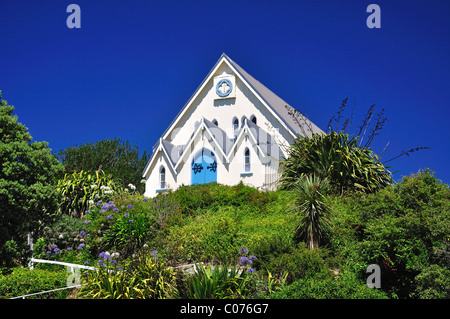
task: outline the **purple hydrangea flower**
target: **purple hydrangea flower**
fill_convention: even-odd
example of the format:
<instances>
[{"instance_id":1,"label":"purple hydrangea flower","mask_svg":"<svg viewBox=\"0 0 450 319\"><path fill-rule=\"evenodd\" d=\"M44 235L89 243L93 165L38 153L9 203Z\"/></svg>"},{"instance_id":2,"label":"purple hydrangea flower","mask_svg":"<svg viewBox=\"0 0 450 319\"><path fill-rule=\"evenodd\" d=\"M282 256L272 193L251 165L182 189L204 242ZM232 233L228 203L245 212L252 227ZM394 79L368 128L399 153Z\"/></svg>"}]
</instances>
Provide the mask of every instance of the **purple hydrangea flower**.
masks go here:
<instances>
[{"instance_id":1,"label":"purple hydrangea flower","mask_svg":"<svg viewBox=\"0 0 450 319\"><path fill-rule=\"evenodd\" d=\"M101 258L105 260L109 260L111 259L111 255L107 252L101 252L98 256L98 258Z\"/></svg>"},{"instance_id":2,"label":"purple hydrangea flower","mask_svg":"<svg viewBox=\"0 0 450 319\"><path fill-rule=\"evenodd\" d=\"M246 266L244 265L252 264L252 261L248 258L244 256L242 257L241 257L239 262L241 263L239 264Z\"/></svg>"}]
</instances>

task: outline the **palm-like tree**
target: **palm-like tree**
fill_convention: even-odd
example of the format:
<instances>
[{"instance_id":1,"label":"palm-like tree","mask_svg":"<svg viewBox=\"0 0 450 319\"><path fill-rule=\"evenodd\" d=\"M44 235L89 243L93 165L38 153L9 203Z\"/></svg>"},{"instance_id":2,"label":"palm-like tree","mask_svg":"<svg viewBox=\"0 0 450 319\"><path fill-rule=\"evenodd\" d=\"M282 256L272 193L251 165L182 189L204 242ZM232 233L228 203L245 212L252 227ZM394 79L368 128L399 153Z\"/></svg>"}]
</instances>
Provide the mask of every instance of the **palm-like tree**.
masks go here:
<instances>
[{"instance_id":1,"label":"palm-like tree","mask_svg":"<svg viewBox=\"0 0 450 319\"><path fill-rule=\"evenodd\" d=\"M340 132L332 132L328 134L314 134L309 138L302 138L296 139L290 147L290 152L288 157L284 161L282 165L281 187L284 189L292 189L299 179L305 176L309 176L315 174L323 178L328 178L332 192L342 196L347 192L351 192L358 191L366 193L373 193L392 182L391 174L383 164L379 160L378 156L368 147L358 147L358 138L352 138L347 134Z\"/></svg>"},{"instance_id":2,"label":"palm-like tree","mask_svg":"<svg viewBox=\"0 0 450 319\"><path fill-rule=\"evenodd\" d=\"M299 240L306 241L309 249L313 249L319 247L320 242L326 237L329 232L330 225L329 224L330 207L324 202L325 196L329 188L329 184L328 179L321 179L315 175L300 178L292 190L296 193L296 197L293 209L300 215L300 220L295 230L296 236Z\"/></svg>"}]
</instances>

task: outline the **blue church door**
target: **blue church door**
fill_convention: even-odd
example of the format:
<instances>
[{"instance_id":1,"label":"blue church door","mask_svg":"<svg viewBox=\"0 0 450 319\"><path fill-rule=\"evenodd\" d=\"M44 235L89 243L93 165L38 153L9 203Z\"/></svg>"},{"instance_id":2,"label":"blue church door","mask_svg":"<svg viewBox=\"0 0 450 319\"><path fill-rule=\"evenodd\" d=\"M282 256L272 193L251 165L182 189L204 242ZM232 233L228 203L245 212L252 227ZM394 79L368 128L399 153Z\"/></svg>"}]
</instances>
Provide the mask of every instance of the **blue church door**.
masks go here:
<instances>
[{"instance_id":1,"label":"blue church door","mask_svg":"<svg viewBox=\"0 0 450 319\"><path fill-rule=\"evenodd\" d=\"M192 175L191 184L201 184L213 182L217 182L217 162L214 153L206 149L202 149L194 158L192 164L191 171L192 169Z\"/></svg>"}]
</instances>

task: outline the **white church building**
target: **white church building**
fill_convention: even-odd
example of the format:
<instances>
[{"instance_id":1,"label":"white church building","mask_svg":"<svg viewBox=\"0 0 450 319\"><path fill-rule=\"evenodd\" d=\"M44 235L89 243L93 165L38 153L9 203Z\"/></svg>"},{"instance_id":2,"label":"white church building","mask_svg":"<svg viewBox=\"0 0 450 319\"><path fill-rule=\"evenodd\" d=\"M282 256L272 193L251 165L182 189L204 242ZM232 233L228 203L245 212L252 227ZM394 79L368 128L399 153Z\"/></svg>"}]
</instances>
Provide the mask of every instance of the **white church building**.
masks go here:
<instances>
[{"instance_id":1,"label":"white church building","mask_svg":"<svg viewBox=\"0 0 450 319\"><path fill-rule=\"evenodd\" d=\"M169 189L175 190L182 185L215 182L227 185L235 185L240 182L260 189L275 190L279 176L279 163L288 156L286 147L298 137L307 137L311 132L318 133L323 131L245 71L225 54L222 55L209 73L154 146L151 157L142 174L145 180L145 196L152 197Z\"/></svg>"}]
</instances>

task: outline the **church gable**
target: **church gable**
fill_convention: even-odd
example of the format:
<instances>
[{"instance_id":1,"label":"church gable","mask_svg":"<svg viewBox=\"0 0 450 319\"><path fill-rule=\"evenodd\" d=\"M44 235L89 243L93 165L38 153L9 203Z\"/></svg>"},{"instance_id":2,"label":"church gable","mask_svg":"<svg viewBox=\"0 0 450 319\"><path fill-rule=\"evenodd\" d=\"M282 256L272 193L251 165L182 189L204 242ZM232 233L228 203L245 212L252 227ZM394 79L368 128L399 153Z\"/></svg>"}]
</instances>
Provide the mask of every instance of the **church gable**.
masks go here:
<instances>
[{"instance_id":1,"label":"church gable","mask_svg":"<svg viewBox=\"0 0 450 319\"><path fill-rule=\"evenodd\" d=\"M164 132L163 138L176 145L186 144L187 139L185 130L193 131L199 120L202 117L212 122L217 122L218 126L225 131L231 139L234 133L234 127L233 123L236 118L240 127L243 123L243 117L249 118L254 117L262 128L268 130L268 125L277 128L280 134L286 142L291 143L298 133L290 128L286 123L286 119L282 118L271 108L260 94L248 83L252 83L256 88L256 81L246 73L244 74L249 78L245 78L240 74L244 71L225 55L222 56L194 94L165 133ZM240 73L237 71L239 67Z\"/></svg>"},{"instance_id":2,"label":"church gable","mask_svg":"<svg viewBox=\"0 0 450 319\"><path fill-rule=\"evenodd\" d=\"M286 146L292 143L297 136L307 136L312 132L322 132L319 128L304 117L301 123L295 122L289 114L290 106L247 73L227 56L223 54L201 84L164 133L154 148L154 152L143 173L146 183L146 196L154 196L158 192L156 184L161 184L161 176L170 181L175 189L183 184L187 185L202 182L216 181L224 184L233 185L241 181L257 187L273 187L277 180L278 164L286 155ZM164 176L160 171L165 166Z\"/></svg>"}]
</instances>

